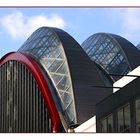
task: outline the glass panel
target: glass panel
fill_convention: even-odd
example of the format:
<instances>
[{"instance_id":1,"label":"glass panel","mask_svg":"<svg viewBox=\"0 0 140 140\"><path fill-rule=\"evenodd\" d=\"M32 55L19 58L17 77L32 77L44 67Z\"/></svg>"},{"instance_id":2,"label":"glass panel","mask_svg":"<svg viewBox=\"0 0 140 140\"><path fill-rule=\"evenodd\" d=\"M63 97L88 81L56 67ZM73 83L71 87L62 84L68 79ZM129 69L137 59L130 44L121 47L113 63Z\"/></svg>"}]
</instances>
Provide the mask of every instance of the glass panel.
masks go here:
<instances>
[{"instance_id":1,"label":"glass panel","mask_svg":"<svg viewBox=\"0 0 140 140\"><path fill-rule=\"evenodd\" d=\"M62 80L61 80L57 86L58 89L66 90L69 85L67 85L68 77L66 76L64 76Z\"/></svg>"},{"instance_id":2,"label":"glass panel","mask_svg":"<svg viewBox=\"0 0 140 140\"><path fill-rule=\"evenodd\" d=\"M107 119L105 119L101 121L102 132L107 132Z\"/></svg>"},{"instance_id":3,"label":"glass panel","mask_svg":"<svg viewBox=\"0 0 140 140\"><path fill-rule=\"evenodd\" d=\"M124 128L124 122L123 113L123 109L122 109L118 111L118 132L122 132Z\"/></svg>"},{"instance_id":4,"label":"glass panel","mask_svg":"<svg viewBox=\"0 0 140 140\"><path fill-rule=\"evenodd\" d=\"M139 123L140 123L140 99L137 99L135 103L136 113L136 124Z\"/></svg>"},{"instance_id":5,"label":"glass panel","mask_svg":"<svg viewBox=\"0 0 140 140\"><path fill-rule=\"evenodd\" d=\"M66 114L67 114L69 119L70 117L72 122L70 123L74 123L75 121L75 117L73 113L73 111L74 111L72 107L71 107L73 103L73 100L69 106L68 106L66 110Z\"/></svg>"},{"instance_id":6,"label":"glass panel","mask_svg":"<svg viewBox=\"0 0 140 140\"><path fill-rule=\"evenodd\" d=\"M130 132L130 105L129 105L125 107L124 108L124 119L125 123L124 128L124 132Z\"/></svg>"},{"instance_id":7,"label":"glass panel","mask_svg":"<svg viewBox=\"0 0 140 140\"><path fill-rule=\"evenodd\" d=\"M55 72L58 68L61 64L62 66L63 60L55 60L51 66L49 68L50 73L51 72Z\"/></svg>"},{"instance_id":8,"label":"glass panel","mask_svg":"<svg viewBox=\"0 0 140 140\"><path fill-rule=\"evenodd\" d=\"M108 132L113 132L113 115L110 115L108 118Z\"/></svg>"},{"instance_id":9,"label":"glass panel","mask_svg":"<svg viewBox=\"0 0 140 140\"><path fill-rule=\"evenodd\" d=\"M57 70L57 73L67 74L67 70L65 66L65 62L64 64L60 66Z\"/></svg>"},{"instance_id":10,"label":"glass panel","mask_svg":"<svg viewBox=\"0 0 140 140\"><path fill-rule=\"evenodd\" d=\"M65 107L65 110L71 102L72 101L68 94L66 93L64 93L61 97L62 100Z\"/></svg>"},{"instance_id":11,"label":"glass panel","mask_svg":"<svg viewBox=\"0 0 140 140\"><path fill-rule=\"evenodd\" d=\"M136 132L140 132L140 99L137 99L135 103L135 107L136 115Z\"/></svg>"},{"instance_id":12,"label":"glass panel","mask_svg":"<svg viewBox=\"0 0 140 140\"><path fill-rule=\"evenodd\" d=\"M130 132L130 120L131 122L130 117L130 105L127 105L125 106L121 109L118 111L118 132Z\"/></svg>"},{"instance_id":13,"label":"glass panel","mask_svg":"<svg viewBox=\"0 0 140 140\"><path fill-rule=\"evenodd\" d=\"M18 51L20 51L31 55L36 61L41 63L45 70L47 69L47 73L48 72L50 77L53 82L54 86L58 92L58 95L60 99L62 95L63 94L64 95L68 93L68 96L64 96L61 104L62 106L63 104L62 108L66 109L65 111L68 117L68 121L70 122L77 119L73 118L74 116L75 118L75 109L73 99L73 91L71 82L71 78L69 72L69 70L62 44L61 43L58 36L53 31L48 29L50 28L40 28L31 35L31 36ZM71 101L72 102L67 109L67 102L67 101ZM62 103L65 102L65 104Z\"/></svg>"},{"instance_id":14,"label":"glass panel","mask_svg":"<svg viewBox=\"0 0 140 140\"><path fill-rule=\"evenodd\" d=\"M111 37L110 36L110 35L102 33L97 33L99 34L95 34L90 37L85 41L84 41L82 45L81 45L86 52L93 61L94 61L107 71L108 73L121 74L130 70L129 65L127 62L123 53L120 49L120 47L116 42L116 40ZM113 76L112 77L115 81L121 77ZM127 66L127 69L124 67ZM118 68L120 69L115 69Z\"/></svg>"},{"instance_id":15,"label":"glass panel","mask_svg":"<svg viewBox=\"0 0 140 140\"><path fill-rule=\"evenodd\" d=\"M56 84L62 79L62 76L57 74L58 73L51 73L51 75L53 79Z\"/></svg>"},{"instance_id":16,"label":"glass panel","mask_svg":"<svg viewBox=\"0 0 140 140\"><path fill-rule=\"evenodd\" d=\"M136 132L138 132L139 134L140 130L140 124L137 124L136 127Z\"/></svg>"},{"instance_id":17,"label":"glass panel","mask_svg":"<svg viewBox=\"0 0 140 140\"><path fill-rule=\"evenodd\" d=\"M49 66L50 67L55 60L56 59L49 59L43 58L40 60L41 64L42 62L44 66L45 64L45 68L46 66L48 70Z\"/></svg>"}]
</instances>

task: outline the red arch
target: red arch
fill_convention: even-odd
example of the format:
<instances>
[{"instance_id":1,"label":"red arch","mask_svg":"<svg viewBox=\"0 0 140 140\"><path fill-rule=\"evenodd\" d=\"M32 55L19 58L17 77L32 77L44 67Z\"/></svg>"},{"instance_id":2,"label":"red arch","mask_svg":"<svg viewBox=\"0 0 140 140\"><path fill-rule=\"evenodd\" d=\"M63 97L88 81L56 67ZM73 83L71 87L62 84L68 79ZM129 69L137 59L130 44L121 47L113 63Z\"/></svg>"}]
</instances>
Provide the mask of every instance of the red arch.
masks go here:
<instances>
[{"instance_id":1,"label":"red arch","mask_svg":"<svg viewBox=\"0 0 140 140\"><path fill-rule=\"evenodd\" d=\"M54 101L51 95L51 92L48 86L47 82L44 77L39 67L36 62L32 59L30 57L18 52L11 52L7 54L0 60L0 66L6 62L10 60L15 60L20 62L24 64L32 74L36 81L41 91L42 95L44 99L44 101L47 107L48 113L51 119L52 129L53 132L58 132L60 128L60 124L61 124L58 112L55 105Z\"/></svg>"}]
</instances>

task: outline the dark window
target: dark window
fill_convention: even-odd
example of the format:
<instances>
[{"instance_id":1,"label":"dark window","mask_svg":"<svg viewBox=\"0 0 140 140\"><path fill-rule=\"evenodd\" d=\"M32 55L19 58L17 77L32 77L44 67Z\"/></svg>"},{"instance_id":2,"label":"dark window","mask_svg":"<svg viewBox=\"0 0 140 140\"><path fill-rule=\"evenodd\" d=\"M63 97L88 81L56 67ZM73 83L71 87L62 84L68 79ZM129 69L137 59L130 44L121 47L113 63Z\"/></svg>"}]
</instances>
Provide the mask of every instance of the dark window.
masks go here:
<instances>
[{"instance_id":1,"label":"dark window","mask_svg":"<svg viewBox=\"0 0 140 140\"><path fill-rule=\"evenodd\" d=\"M118 132L130 132L130 106L128 103L127 105L118 110L117 114L118 116L118 122L117 120L118 126Z\"/></svg>"},{"instance_id":2,"label":"dark window","mask_svg":"<svg viewBox=\"0 0 140 140\"><path fill-rule=\"evenodd\" d=\"M113 115L110 115L108 118L108 132L113 132Z\"/></svg>"},{"instance_id":3,"label":"dark window","mask_svg":"<svg viewBox=\"0 0 140 140\"><path fill-rule=\"evenodd\" d=\"M102 132L107 132L107 119L106 118L101 121L101 126Z\"/></svg>"},{"instance_id":4,"label":"dark window","mask_svg":"<svg viewBox=\"0 0 140 140\"><path fill-rule=\"evenodd\" d=\"M140 132L140 99L138 99L135 101L135 105L136 117L136 132Z\"/></svg>"},{"instance_id":5,"label":"dark window","mask_svg":"<svg viewBox=\"0 0 140 140\"><path fill-rule=\"evenodd\" d=\"M112 114L106 117L101 120L101 132L113 132L113 115Z\"/></svg>"}]
</instances>

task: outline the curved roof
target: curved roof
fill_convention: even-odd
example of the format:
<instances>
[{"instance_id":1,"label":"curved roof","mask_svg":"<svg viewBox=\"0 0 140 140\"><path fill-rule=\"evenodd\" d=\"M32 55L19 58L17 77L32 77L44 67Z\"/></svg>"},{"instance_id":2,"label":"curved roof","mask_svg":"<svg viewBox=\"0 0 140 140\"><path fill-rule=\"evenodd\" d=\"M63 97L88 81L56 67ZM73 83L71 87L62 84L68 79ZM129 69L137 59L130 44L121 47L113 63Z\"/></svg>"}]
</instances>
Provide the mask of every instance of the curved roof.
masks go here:
<instances>
[{"instance_id":1,"label":"curved roof","mask_svg":"<svg viewBox=\"0 0 140 140\"><path fill-rule=\"evenodd\" d=\"M136 47L140 50L140 45L139 43Z\"/></svg>"},{"instance_id":2,"label":"curved roof","mask_svg":"<svg viewBox=\"0 0 140 140\"><path fill-rule=\"evenodd\" d=\"M122 75L127 73L137 67L140 63L140 51L130 42L124 38L120 36L114 34L106 33L97 33L92 35L81 44L83 45L81 45L91 59L101 66L106 72L110 74L114 81L118 80L121 77L119 76L112 76L115 75Z\"/></svg>"},{"instance_id":3,"label":"curved roof","mask_svg":"<svg viewBox=\"0 0 140 140\"><path fill-rule=\"evenodd\" d=\"M120 36L114 34L110 34L119 44L120 46L123 50L127 58L129 63L132 70L138 66L140 65L140 51L130 42L124 38Z\"/></svg>"},{"instance_id":4,"label":"curved roof","mask_svg":"<svg viewBox=\"0 0 140 140\"><path fill-rule=\"evenodd\" d=\"M62 30L56 28L42 27L37 30L32 34L18 51L26 54L30 56L42 67L42 71L46 72L50 78L57 92L61 105L62 109L65 114L68 124L75 123L81 123L93 116L95 112L94 108L96 103L112 92L112 89L105 88L107 86L112 86L112 82L103 71L104 70L99 69L93 61L91 61L87 55L77 42L68 34ZM98 88L102 86L103 88Z\"/></svg>"}]
</instances>

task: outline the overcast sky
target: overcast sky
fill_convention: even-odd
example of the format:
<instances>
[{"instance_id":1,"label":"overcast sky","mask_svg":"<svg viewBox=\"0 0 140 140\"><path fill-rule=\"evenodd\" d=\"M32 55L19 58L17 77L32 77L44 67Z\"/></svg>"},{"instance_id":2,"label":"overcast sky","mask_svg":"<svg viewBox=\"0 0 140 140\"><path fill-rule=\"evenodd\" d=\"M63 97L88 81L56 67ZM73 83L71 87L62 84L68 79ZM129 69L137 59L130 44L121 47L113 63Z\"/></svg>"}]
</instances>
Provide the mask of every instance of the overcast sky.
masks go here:
<instances>
[{"instance_id":1,"label":"overcast sky","mask_svg":"<svg viewBox=\"0 0 140 140\"><path fill-rule=\"evenodd\" d=\"M34 31L38 28L42 26L47 26L56 27L60 28L64 30L74 37L80 44L91 35L98 32L105 32L117 34L123 36L135 45L140 43L140 8L0 8L0 58L5 54L12 51L17 51L18 49L25 41L31 34Z\"/></svg>"}]
</instances>

